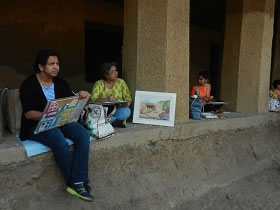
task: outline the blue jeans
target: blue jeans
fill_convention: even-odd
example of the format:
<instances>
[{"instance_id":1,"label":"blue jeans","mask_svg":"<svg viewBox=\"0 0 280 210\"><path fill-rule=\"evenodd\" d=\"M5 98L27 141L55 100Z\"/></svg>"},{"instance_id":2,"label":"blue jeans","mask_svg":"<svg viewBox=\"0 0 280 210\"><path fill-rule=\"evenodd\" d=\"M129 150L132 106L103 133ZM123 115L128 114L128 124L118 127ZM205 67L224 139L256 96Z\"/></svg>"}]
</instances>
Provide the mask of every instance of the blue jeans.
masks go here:
<instances>
[{"instance_id":1,"label":"blue jeans","mask_svg":"<svg viewBox=\"0 0 280 210\"><path fill-rule=\"evenodd\" d=\"M110 120L110 123L112 123L116 120L124 120L128 119L131 113L131 111L129 107L118 107L116 111L113 115Z\"/></svg>"},{"instance_id":2,"label":"blue jeans","mask_svg":"<svg viewBox=\"0 0 280 210\"><path fill-rule=\"evenodd\" d=\"M65 179L67 184L79 182L88 182L88 167L89 145L89 141L90 137L88 133L83 126L76 122L74 122L58 128L54 128L34 135L35 128L31 129L29 133L29 139L39 142L51 148L53 152L56 163L60 169ZM73 156L71 155L68 144L66 141L65 137L71 139L74 143L74 149Z\"/></svg>"}]
</instances>

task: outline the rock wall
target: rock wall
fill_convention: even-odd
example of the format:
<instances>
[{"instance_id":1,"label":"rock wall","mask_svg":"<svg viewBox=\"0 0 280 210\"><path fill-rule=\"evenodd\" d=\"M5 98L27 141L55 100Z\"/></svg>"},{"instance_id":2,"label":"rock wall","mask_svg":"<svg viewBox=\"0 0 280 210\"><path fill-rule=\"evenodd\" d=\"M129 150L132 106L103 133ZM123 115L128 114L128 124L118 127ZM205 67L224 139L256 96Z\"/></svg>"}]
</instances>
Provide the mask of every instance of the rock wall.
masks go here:
<instances>
[{"instance_id":1,"label":"rock wall","mask_svg":"<svg viewBox=\"0 0 280 210\"><path fill-rule=\"evenodd\" d=\"M0 55L0 88L4 87L15 88L19 87L24 78L33 73L32 66L37 52L42 49L52 49L58 53L61 57L61 67L60 76L68 80L74 89L88 88L93 84L87 84L84 77L85 73L85 58L84 54L85 48L85 20L106 24L118 25L122 24L123 13L121 8L115 4L111 4L101 0L90 1L86 0L69 0L71 1L64 0L60 1L56 0L51 0L47 2L41 1L14 1L2 0L0 7L0 32L1 36L0 43L1 48ZM107 16L108 12L114 14Z\"/></svg>"},{"instance_id":2,"label":"rock wall","mask_svg":"<svg viewBox=\"0 0 280 210\"><path fill-rule=\"evenodd\" d=\"M280 116L270 113L264 115L243 117L230 119L195 122L190 122L184 125L177 125L173 128L150 127L138 125L133 125L124 131L119 131L113 138L92 142L90 155L89 172L93 187L93 193L97 199L92 203L86 203L66 193L63 179L54 163L51 153L30 158L24 158L19 161L12 158L0 161L0 206L5 209L116 209L176 209L186 202L197 198L217 186L225 186L236 180L262 169L271 166L274 161L279 162L280 147L279 140L280 132L279 128Z\"/></svg>"}]
</instances>

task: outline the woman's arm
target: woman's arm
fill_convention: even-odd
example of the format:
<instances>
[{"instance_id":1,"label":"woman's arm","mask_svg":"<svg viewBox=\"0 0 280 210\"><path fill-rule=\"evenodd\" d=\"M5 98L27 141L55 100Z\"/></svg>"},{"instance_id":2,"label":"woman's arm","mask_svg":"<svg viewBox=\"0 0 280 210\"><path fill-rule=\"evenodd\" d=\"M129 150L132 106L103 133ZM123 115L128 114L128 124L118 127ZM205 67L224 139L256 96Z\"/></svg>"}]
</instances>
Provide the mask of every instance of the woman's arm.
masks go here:
<instances>
[{"instance_id":1,"label":"woman's arm","mask_svg":"<svg viewBox=\"0 0 280 210\"><path fill-rule=\"evenodd\" d=\"M39 121L42 115L42 112L33 110L31 111L27 111L29 112L24 113L24 115L26 119Z\"/></svg>"},{"instance_id":2,"label":"woman's arm","mask_svg":"<svg viewBox=\"0 0 280 210\"><path fill-rule=\"evenodd\" d=\"M214 97L210 95L211 93L211 86L209 83L205 85L208 85L208 90L205 90L209 92L206 92L206 97L203 98L203 100L207 103L208 103L212 100L213 100Z\"/></svg>"},{"instance_id":3,"label":"woman's arm","mask_svg":"<svg viewBox=\"0 0 280 210\"><path fill-rule=\"evenodd\" d=\"M196 95L196 90L195 86L192 86L191 90L190 91L190 96L192 96Z\"/></svg>"},{"instance_id":4,"label":"woman's arm","mask_svg":"<svg viewBox=\"0 0 280 210\"><path fill-rule=\"evenodd\" d=\"M115 97L114 96L110 96L106 98L97 98L95 101L95 103L112 102L117 101Z\"/></svg>"},{"instance_id":5,"label":"woman's arm","mask_svg":"<svg viewBox=\"0 0 280 210\"><path fill-rule=\"evenodd\" d=\"M22 112L23 112L26 119L32 120L36 120L36 121L40 120L40 119L42 115L42 110L40 110L40 105L36 102L39 102L35 100L40 100L37 95L36 93L38 92L36 88L37 88L35 83L34 79L31 78L24 81L20 88L20 98L22 106Z\"/></svg>"}]
</instances>

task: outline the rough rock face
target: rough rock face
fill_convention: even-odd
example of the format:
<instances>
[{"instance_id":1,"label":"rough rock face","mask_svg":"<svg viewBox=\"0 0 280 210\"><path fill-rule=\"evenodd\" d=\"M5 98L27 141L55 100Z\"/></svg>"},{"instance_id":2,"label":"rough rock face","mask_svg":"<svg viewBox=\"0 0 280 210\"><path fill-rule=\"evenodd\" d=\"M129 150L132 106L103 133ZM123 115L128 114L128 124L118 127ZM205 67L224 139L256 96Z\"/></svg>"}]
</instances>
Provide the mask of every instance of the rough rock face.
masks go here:
<instances>
[{"instance_id":1,"label":"rough rock face","mask_svg":"<svg viewBox=\"0 0 280 210\"><path fill-rule=\"evenodd\" d=\"M233 120L236 124L234 129L227 129L223 127L228 121L218 120L184 125L179 125L180 129L175 128L170 130L174 138L164 138L164 132L170 128L162 128L137 130L139 126L129 128L124 132L120 132L111 138L91 143L91 150L89 166L89 172L93 187L93 192L96 198L95 202L91 203L84 202L66 193L63 179L54 163L51 153L37 156L33 158L12 162L6 165L0 164L0 209L140 209L178 209L185 203L198 198L216 187L226 186L239 179L271 166L274 161L279 162L280 147L279 140L280 132L277 119L269 120L270 116L263 118L263 123L252 121L261 118L248 117ZM200 135L190 135L183 139L182 134L177 134L188 127L194 131L199 126L207 122L210 127L204 127L206 131ZM209 129L216 124L218 130ZM252 122L242 126L246 122Z\"/></svg>"},{"instance_id":2,"label":"rough rock face","mask_svg":"<svg viewBox=\"0 0 280 210\"><path fill-rule=\"evenodd\" d=\"M222 187L218 186L197 199L187 202L176 208L177 209L190 209L209 210L232 209L245 209L243 210L252 209L280 209L280 204L279 200L280 192L280 182L279 163L275 162L272 167L267 168L251 175L247 176L228 185Z\"/></svg>"}]
</instances>

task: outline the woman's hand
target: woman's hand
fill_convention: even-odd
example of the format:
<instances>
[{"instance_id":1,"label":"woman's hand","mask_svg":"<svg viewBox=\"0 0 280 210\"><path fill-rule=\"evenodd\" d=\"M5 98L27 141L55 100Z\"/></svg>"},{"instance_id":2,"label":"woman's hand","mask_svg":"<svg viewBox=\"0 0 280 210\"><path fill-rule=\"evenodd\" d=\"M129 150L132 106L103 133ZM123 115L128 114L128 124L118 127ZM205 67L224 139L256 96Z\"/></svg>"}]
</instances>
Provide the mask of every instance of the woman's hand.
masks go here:
<instances>
[{"instance_id":1,"label":"woman's hand","mask_svg":"<svg viewBox=\"0 0 280 210\"><path fill-rule=\"evenodd\" d=\"M113 102L117 101L115 97L113 96L109 96L108 99L109 102Z\"/></svg>"},{"instance_id":2,"label":"woman's hand","mask_svg":"<svg viewBox=\"0 0 280 210\"><path fill-rule=\"evenodd\" d=\"M213 101L213 96L209 96L211 97L204 97L203 100L207 102L211 101L212 99Z\"/></svg>"},{"instance_id":3,"label":"woman's hand","mask_svg":"<svg viewBox=\"0 0 280 210\"><path fill-rule=\"evenodd\" d=\"M87 98L91 97L90 96L89 92L85 91L79 91L78 94L80 99Z\"/></svg>"},{"instance_id":4,"label":"woman's hand","mask_svg":"<svg viewBox=\"0 0 280 210\"><path fill-rule=\"evenodd\" d=\"M129 107L131 104L131 102L128 102L122 105L124 107Z\"/></svg>"}]
</instances>

